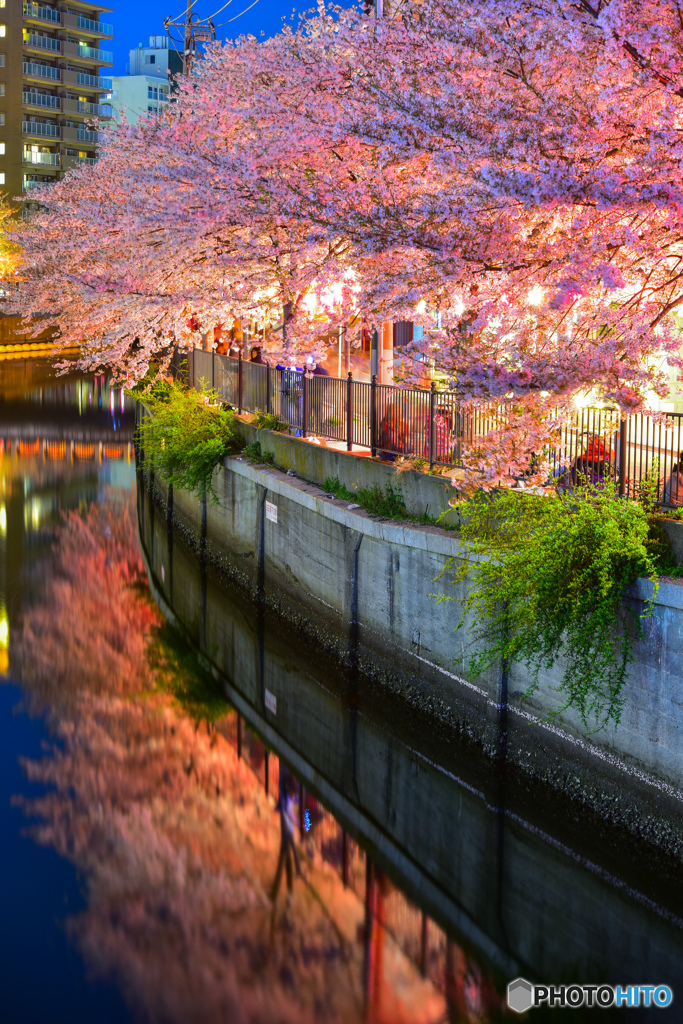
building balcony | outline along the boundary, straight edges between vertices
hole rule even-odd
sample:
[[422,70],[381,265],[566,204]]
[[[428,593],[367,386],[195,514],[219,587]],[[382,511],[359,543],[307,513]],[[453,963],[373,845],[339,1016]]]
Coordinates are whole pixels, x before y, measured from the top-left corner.
[[78,87],[82,89],[99,91],[104,92],[110,92],[112,88],[112,80],[92,75],[86,72],[76,72],[69,69],[64,69],[62,73],[62,80],[64,85]]
[[64,127],[62,130],[62,138],[65,142],[80,143],[90,146],[94,146],[98,144],[99,140],[99,133],[83,127]]
[[27,33],[23,40],[23,45],[24,49],[32,49],[44,53],[48,53],[51,55],[59,55],[63,53],[61,41],[53,37],[37,35],[33,33]]
[[61,137],[60,126],[55,124],[24,120],[22,123],[22,134],[38,137],[59,139]]
[[88,2],[88,0],[68,0],[68,4],[63,0],[57,0],[63,10],[68,6],[69,10],[81,11],[85,17],[90,17],[94,11],[98,11],[98,15],[104,13],[108,14],[113,13],[113,9],[100,3],[94,2]]
[[39,4],[29,3],[23,3],[23,16],[25,21],[35,21],[41,24],[58,25],[62,24],[61,13],[55,8]]
[[64,27],[84,35],[94,36],[100,38],[113,38],[113,26],[110,24],[93,20],[81,14],[77,15],[69,12],[64,12],[62,23]]
[[27,164],[55,167],[60,167],[60,155],[57,153],[47,153],[24,149],[22,156],[22,163]]
[[22,183],[22,191],[27,192],[34,188],[50,183],[57,179],[53,177],[47,178],[43,180],[36,180],[25,176]]
[[61,71],[59,68],[38,64],[25,60],[22,64],[22,74],[26,77],[52,82],[57,82],[61,81]]
[[62,166],[64,170],[69,170],[84,165],[82,164],[93,165],[97,162],[97,158],[93,157],[85,157],[78,155],[62,154]]
[[67,40],[63,42],[63,55],[73,60],[82,61],[89,64],[96,63],[103,65],[113,65],[113,54],[108,51],[102,50],[79,43],[74,43]]
[[41,93],[30,91],[22,91],[22,105],[38,108],[53,110],[61,110],[61,102],[60,97],[52,95],[46,95]]
[[112,109],[110,105],[65,98],[62,103],[62,107],[64,114],[72,116],[83,117],[93,117],[110,118],[112,113]]

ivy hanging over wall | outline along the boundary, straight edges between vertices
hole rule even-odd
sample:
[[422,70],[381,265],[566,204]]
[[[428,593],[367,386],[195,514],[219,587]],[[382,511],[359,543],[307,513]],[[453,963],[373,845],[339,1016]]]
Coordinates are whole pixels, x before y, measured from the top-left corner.
[[461,629],[467,617],[474,620],[470,669],[475,676],[500,663],[523,662],[532,675],[528,695],[537,689],[540,671],[550,670],[561,657],[565,667],[558,687],[564,701],[554,715],[571,708],[579,712],[585,726],[595,729],[620,721],[624,700],[623,689],[636,640],[642,636],[642,622],[653,610],[650,601],[642,609],[623,599],[623,590],[639,576],[649,577],[657,588],[657,568],[648,544],[649,510],[638,502],[623,500],[611,489],[586,488],[553,497],[506,492],[479,494],[459,506],[463,523],[461,531],[466,557],[461,564],[449,563],[455,582],[467,582],[466,592],[459,600],[462,608]]

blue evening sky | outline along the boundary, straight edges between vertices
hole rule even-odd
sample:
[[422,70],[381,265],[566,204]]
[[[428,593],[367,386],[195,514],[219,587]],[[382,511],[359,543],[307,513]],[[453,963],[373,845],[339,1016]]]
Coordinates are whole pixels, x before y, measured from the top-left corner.
[[[103,47],[114,51],[114,66],[112,73],[116,75],[125,74],[129,50],[141,43],[147,45],[149,35],[163,34],[163,19],[168,16],[175,20],[180,20],[186,8],[186,0],[147,0],[143,4],[138,0],[109,0],[108,5],[114,9],[113,14],[103,14],[101,19],[114,25],[114,40],[102,42]],[[281,30],[283,17],[290,18],[294,8],[304,11],[316,6],[312,0],[259,0],[247,11],[253,0],[231,0],[224,10],[216,14],[223,5],[223,0],[199,0],[193,10],[203,18],[212,17],[219,37],[223,39],[236,38],[243,34],[260,35],[262,30],[269,37]]]

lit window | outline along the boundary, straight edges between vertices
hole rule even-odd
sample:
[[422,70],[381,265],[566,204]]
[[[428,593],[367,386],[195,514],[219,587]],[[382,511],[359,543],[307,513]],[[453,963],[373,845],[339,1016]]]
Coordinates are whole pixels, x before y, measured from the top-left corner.
[[4,172],[0,172],[0,185],[4,185],[5,183],[5,174]]
[[0,142],[0,155],[5,155],[5,144],[4,142]]
[[6,4],[6,0],[0,0],[0,8],[5,8]]
[[4,38],[6,35],[6,25],[4,24],[0,24],[0,38]]

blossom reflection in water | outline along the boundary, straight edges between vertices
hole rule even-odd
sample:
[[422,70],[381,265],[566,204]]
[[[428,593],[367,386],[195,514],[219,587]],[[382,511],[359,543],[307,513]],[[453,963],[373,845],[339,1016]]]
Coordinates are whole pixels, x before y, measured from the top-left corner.
[[387,936],[381,940],[381,986],[368,1003],[366,922],[363,901],[322,858],[313,842],[300,842],[292,821],[291,785],[272,754],[265,764],[271,781],[267,791],[231,742],[237,717],[170,634],[148,594],[131,505],[113,500],[82,515],[71,512],[59,529],[51,555],[42,565],[41,597],[25,614],[21,635],[12,651],[12,664],[35,711],[48,711],[56,743],[43,760],[25,764],[30,779],[52,785],[47,794],[27,803],[26,810],[39,818],[34,837],[71,860],[87,879],[88,909],[68,924],[90,970],[116,978],[132,1008],[150,1020],[256,1022],[345,1021],[432,1022],[449,1019],[447,1001]]

